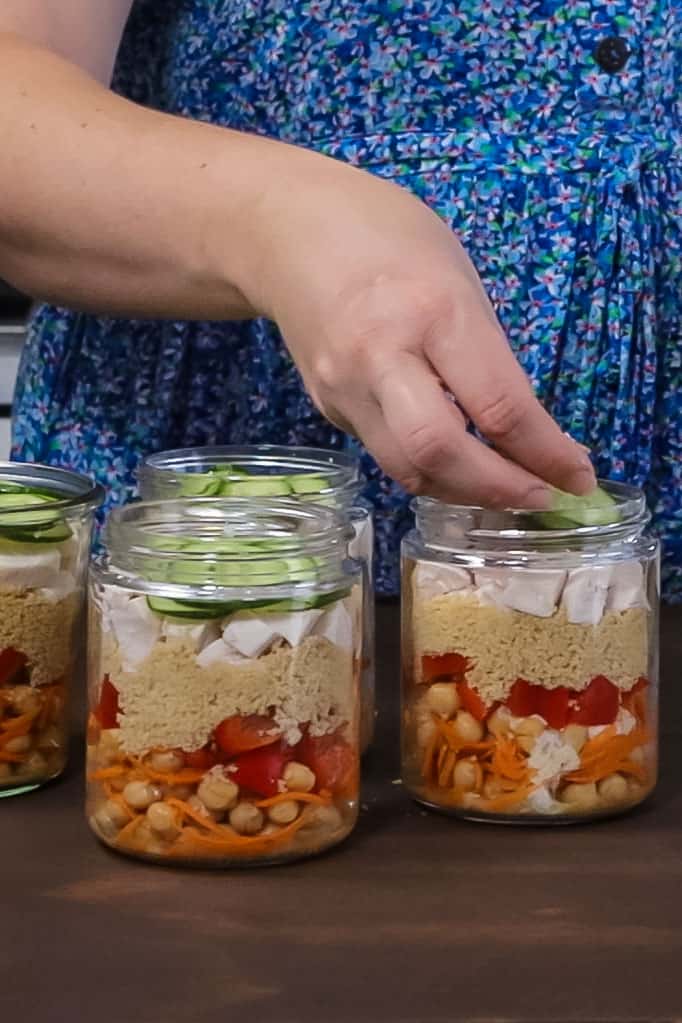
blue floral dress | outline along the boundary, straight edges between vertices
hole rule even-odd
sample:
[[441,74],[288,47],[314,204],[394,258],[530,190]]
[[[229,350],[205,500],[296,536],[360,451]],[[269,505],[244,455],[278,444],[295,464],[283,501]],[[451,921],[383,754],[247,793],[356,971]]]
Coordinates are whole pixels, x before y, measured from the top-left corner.
[[[485,283],[516,353],[547,408],[574,437],[592,447],[599,473],[646,486],[656,528],[665,540],[664,582],[668,598],[682,597],[682,0],[194,0],[137,0],[120,54],[115,89],[145,105],[310,147],[400,183],[415,192],[459,233]],[[344,446],[351,443],[317,414],[273,324],[139,322],[87,316],[45,306],[34,317],[16,395],[14,458],[40,460],[94,473],[117,501],[135,493],[135,466],[143,453],[184,444],[267,442]],[[369,495],[377,510],[377,581],[381,593],[398,590],[398,541],[410,520],[406,497],[363,452]]]

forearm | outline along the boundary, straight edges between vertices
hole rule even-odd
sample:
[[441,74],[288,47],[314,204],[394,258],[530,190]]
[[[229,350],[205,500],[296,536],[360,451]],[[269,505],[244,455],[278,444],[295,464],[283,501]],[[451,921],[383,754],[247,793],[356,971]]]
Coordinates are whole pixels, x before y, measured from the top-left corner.
[[151,111],[121,99],[68,62],[17,37],[0,34],[0,196],[0,275],[36,297],[83,310],[143,317],[194,318],[236,318],[269,311],[258,282],[263,236],[257,228],[264,193],[281,177],[289,163],[318,158],[266,140]]

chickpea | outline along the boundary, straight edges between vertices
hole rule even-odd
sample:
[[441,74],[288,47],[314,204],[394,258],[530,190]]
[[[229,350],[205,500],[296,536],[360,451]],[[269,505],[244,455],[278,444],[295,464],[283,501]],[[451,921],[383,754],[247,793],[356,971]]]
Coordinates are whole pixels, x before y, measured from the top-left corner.
[[7,741],[4,748],[8,753],[22,754],[27,752],[31,749],[32,743],[31,737],[28,735],[21,735]]
[[644,747],[640,746],[633,749],[630,754],[630,759],[635,763],[643,765],[645,761],[645,751]]
[[224,814],[221,812],[211,811],[199,797],[196,794],[191,796],[187,801],[189,806],[197,813],[204,818],[219,822],[224,819]]
[[209,810],[221,812],[233,808],[237,803],[239,792],[238,786],[228,778],[214,773],[205,775],[198,787],[197,795]]
[[26,685],[14,686],[10,693],[11,704],[15,712],[20,715],[27,714],[36,714],[40,711],[41,701],[40,696],[36,689]]
[[477,743],[483,738],[484,730],[482,724],[467,711],[460,711],[457,715],[454,721],[454,732],[459,740],[466,743]]
[[421,721],[418,726],[416,735],[417,745],[421,748],[426,748],[432,740],[436,731],[436,726],[434,722],[430,717]]
[[145,819],[140,825],[135,832],[134,839],[135,848],[149,855],[164,855],[167,850],[165,845],[151,829]]
[[179,817],[175,810],[166,803],[159,801],[151,804],[147,809],[146,814],[147,822],[157,837],[160,837],[170,842],[177,838],[181,831]]
[[127,783],[123,789],[123,797],[128,805],[136,810],[146,810],[151,804],[159,799],[159,794],[158,789],[151,785],[142,781],[138,781],[134,780]]
[[509,735],[511,728],[509,711],[503,707],[499,707],[488,717],[487,726],[491,734],[497,738],[502,738]]
[[165,799],[174,798],[183,801],[187,801],[193,793],[193,788],[188,785],[171,785],[163,782],[159,787],[160,798]]
[[111,800],[107,800],[96,812],[90,819],[91,826],[106,839],[115,839],[119,831],[128,820],[128,817],[120,806]]
[[629,788],[627,779],[622,774],[614,773],[601,780],[598,785],[598,792],[600,797],[609,803],[618,804],[629,800]]
[[490,777],[485,780],[483,787],[483,795],[485,799],[495,799],[501,795],[503,790],[499,778]]
[[586,810],[596,809],[599,803],[599,796],[594,782],[580,784],[576,783],[568,783],[561,792],[559,797],[562,803],[571,803],[577,810],[588,811]]
[[262,812],[254,804],[247,802],[238,803],[230,812],[229,817],[230,824],[239,834],[246,835],[252,835],[258,833],[263,826],[264,820]]
[[64,744],[64,737],[60,729],[53,725],[51,725],[38,735],[37,741],[37,745],[39,749],[48,751],[52,749],[56,749],[61,748]]
[[545,729],[545,725],[539,718],[533,717],[527,717],[520,720],[514,727],[514,731],[519,747],[528,753],[531,753],[537,739]]
[[316,781],[316,777],[314,773],[307,765],[294,761],[286,765],[283,775],[283,780],[288,790],[303,792],[311,792],[315,787]]
[[161,773],[174,773],[182,769],[184,765],[184,757],[180,752],[172,750],[164,750],[162,751],[156,751],[151,754],[149,761],[150,767],[154,770]]
[[470,791],[476,788],[479,773],[475,761],[468,759],[464,759],[458,761],[455,765],[453,775],[454,786],[464,791]]
[[447,719],[452,717],[459,708],[460,702],[455,684],[447,683],[435,683],[428,688],[426,695],[426,704],[430,710]]
[[270,806],[268,813],[268,818],[274,823],[281,826],[287,825],[293,822],[299,816],[299,804],[294,800],[287,800]]
[[110,766],[122,761],[125,757],[120,745],[118,729],[102,730],[97,748],[97,756],[100,766]]
[[343,826],[343,818],[339,810],[333,804],[327,805],[312,805],[305,807],[302,815],[305,820],[305,826],[300,830],[308,832],[310,830],[323,830],[329,832],[334,832],[340,830]]
[[48,772],[48,763],[46,759],[40,752],[34,751],[29,755],[21,766],[21,772],[26,775],[35,776],[46,775]]
[[563,731],[563,736],[564,742],[571,746],[579,753],[582,749],[586,742],[588,737],[588,731],[586,727],[578,724],[568,724]]

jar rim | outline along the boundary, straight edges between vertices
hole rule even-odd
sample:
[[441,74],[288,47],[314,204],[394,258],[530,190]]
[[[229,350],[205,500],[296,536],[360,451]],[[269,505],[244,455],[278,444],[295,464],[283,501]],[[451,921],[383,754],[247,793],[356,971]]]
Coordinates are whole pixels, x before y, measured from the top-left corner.
[[[105,496],[104,488],[90,478],[74,471],[39,463],[0,461],[0,484],[8,483],[43,491],[56,495],[54,500],[50,501],[49,510],[59,515],[68,514],[71,510],[83,513],[94,511],[103,504]],[[21,516],[22,524],[30,524],[29,517],[34,511],[39,518],[44,517],[46,509],[44,502],[26,500],[25,504],[12,509],[0,509],[0,521],[9,526]]]
[[[415,513],[417,529],[427,543],[444,530],[452,540],[453,550],[463,541],[469,546],[477,544],[483,546],[505,543],[517,544],[521,547],[549,547],[567,544],[607,543],[620,540],[634,531],[642,531],[650,519],[644,494],[641,488],[615,481],[599,479],[597,485],[612,498],[619,518],[613,522],[571,523],[567,520],[558,527],[540,525],[539,516],[553,515],[558,521],[562,516],[560,511],[518,509],[488,510],[478,506],[448,504],[430,497],[417,497],[410,505]],[[582,504],[583,512],[603,510],[603,506]],[[450,542],[442,544],[446,549],[451,546]]]
[[[143,485],[146,480],[158,480],[178,484],[187,473],[209,472],[227,466],[257,470],[248,475],[324,475],[330,485],[318,493],[320,497],[331,496],[337,499],[353,499],[363,482],[357,457],[345,452],[315,447],[260,444],[256,445],[220,445],[172,449],[148,455],[143,460],[137,472],[138,479]],[[316,495],[301,495],[313,501]],[[235,474],[235,482],[242,477]]]

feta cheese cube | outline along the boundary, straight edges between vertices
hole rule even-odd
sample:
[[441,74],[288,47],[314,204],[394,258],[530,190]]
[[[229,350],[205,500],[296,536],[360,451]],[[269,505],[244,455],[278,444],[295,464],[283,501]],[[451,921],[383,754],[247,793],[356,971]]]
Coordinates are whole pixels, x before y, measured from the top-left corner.
[[564,742],[559,732],[547,728],[536,740],[528,762],[529,766],[534,773],[533,780],[539,783],[549,783],[551,787],[558,782],[562,774],[575,770],[580,766],[580,757],[572,746]]
[[58,550],[52,548],[34,552],[8,553],[0,553],[0,585],[10,588],[24,589],[29,588],[50,588],[58,578],[61,566],[61,556]]
[[354,535],[350,541],[348,547],[348,553],[351,558],[364,561],[367,564],[370,580],[372,576],[373,548],[372,540],[373,536],[372,519],[368,518],[364,518],[353,523]]
[[49,587],[42,587],[39,591],[40,596],[52,603],[57,603],[73,593],[76,589],[76,582],[73,576],[69,572],[63,571],[59,571],[53,579]]
[[243,664],[247,659],[234,648],[228,644],[221,638],[219,638],[203,648],[196,656],[195,661],[198,666],[202,668],[208,668],[220,663],[229,664]]
[[455,592],[467,591],[472,589],[472,580],[470,572],[464,568],[447,563],[424,561],[420,561],[416,566],[414,572],[414,585],[420,596],[425,599],[446,595]]
[[272,614],[261,614],[245,611],[233,615],[223,630],[223,640],[246,657],[259,657],[277,639],[284,639],[293,647],[299,645],[312,631],[323,612],[319,610],[306,610]]
[[[633,731],[636,725],[636,718],[628,711],[624,708],[620,708],[614,723],[616,728],[616,734],[621,735],[626,735]],[[590,739],[596,737],[611,726],[606,725],[588,726],[588,736]]]
[[634,608],[649,608],[646,592],[646,585],[643,565],[638,562],[624,562],[613,565],[611,582],[607,597],[606,606],[607,610],[618,612]]
[[326,610],[320,619],[315,625],[313,631],[315,635],[323,636],[340,648],[353,652],[353,620],[344,602],[339,601]]
[[127,601],[109,609],[111,626],[121,653],[123,665],[126,670],[133,670],[140,665],[151,652],[161,634],[161,619],[150,609],[145,596],[130,596],[126,593]]
[[527,808],[532,812],[539,814],[549,814],[556,813],[559,807],[550,790],[547,786],[543,785],[533,791],[528,797],[526,801]]
[[216,640],[220,638],[220,627],[215,621],[211,621],[187,623],[164,619],[161,628],[161,635],[169,639],[180,640],[194,651],[198,653]]
[[503,602],[512,609],[539,617],[549,617],[555,612],[560,594],[566,578],[565,570],[549,570],[523,569],[525,570],[511,571],[503,591]]
[[611,566],[596,566],[576,569],[569,571],[567,581],[563,591],[561,605],[564,609],[569,622],[577,624],[597,625],[601,619],[605,608],[612,571]]

